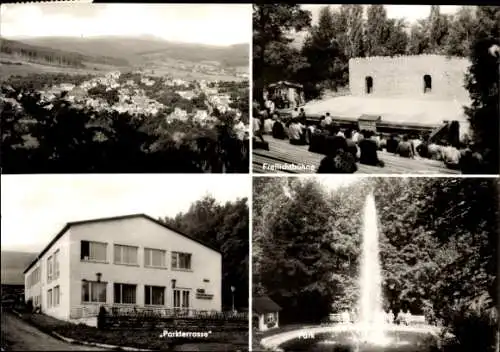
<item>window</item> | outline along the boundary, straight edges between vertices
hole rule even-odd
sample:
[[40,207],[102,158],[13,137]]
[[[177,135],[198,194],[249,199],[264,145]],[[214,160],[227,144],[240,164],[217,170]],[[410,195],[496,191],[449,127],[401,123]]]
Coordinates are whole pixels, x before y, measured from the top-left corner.
[[60,302],[60,288],[59,286],[55,286],[53,290],[53,306],[58,306]]
[[117,264],[130,264],[137,265],[138,263],[137,257],[138,253],[138,248],[136,247],[120,245],[114,245],[114,263]]
[[106,250],[107,252],[107,244],[99,242],[81,241],[81,260],[103,261],[107,260]]
[[53,258],[51,255],[47,260],[47,282],[49,283],[52,281],[53,277]]
[[129,304],[135,304],[136,302],[136,285],[128,284],[123,284],[115,283],[114,286],[114,303]]
[[53,298],[52,295],[52,289],[50,289],[48,290],[47,299],[47,307],[50,308],[52,307]]
[[172,252],[172,269],[191,269],[191,254],[188,253]]
[[432,88],[432,79],[430,75],[427,74],[423,76],[424,84],[424,94],[430,92],[431,92]]
[[165,293],[165,287],[151,286],[145,286],[145,305],[164,305],[165,303],[164,295]]
[[162,250],[145,248],[144,253],[144,265],[150,267],[166,267],[166,260],[165,262],[166,255],[166,251]]
[[58,250],[54,253],[53,258],[53,272],[54,270],[53,276],[54,280],[58,279],[59,277],[59,250]]
[[173,304],[174,308],[190,309],[189,308],[189,299],[190,291],[188,290],[174,289],[173,294]]
[[106,293],[107,283],[103,282],[89,281],[82,281],[82,302],[93,302],[106,303],[106,298],[107,294]]
[[367,94],[371,94],[373,90],[373,78],[371,76],[367,76],[365,79],[366,92]]

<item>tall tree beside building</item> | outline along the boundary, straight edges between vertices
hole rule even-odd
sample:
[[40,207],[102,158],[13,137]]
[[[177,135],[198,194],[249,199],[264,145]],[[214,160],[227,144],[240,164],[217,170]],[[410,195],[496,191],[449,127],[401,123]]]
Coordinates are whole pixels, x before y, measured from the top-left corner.
[[418,55],[428,53],[430,47],[430,43],[427,31],[428,23],[428,19],[421,19],[416,23],[412,25],[409,37],[409,42],[407,51],[409,55]]
[[469,91],[472,104],[464,110],[469,117],[475,141],[483,152],[483,156],[486,164],[484,172],[494,174],[499,172],[498,162],[499,156],[499,123],[500,119],[499,94],[500,85],[498,60],[490,54],[489,49],[493,44],[500,45],[500,6],[482,6],[477,8],[477,30],[475,34],[470,57],[472,63],[466,76],[465,88]]
[[310,26],[311,20],[311,16],[310,12],[303,9],[298,4],[253,4],[253,65],[254,87],[254,95],[258,100],[262,95],[262,90],[267,83],[277,80],[290,78],[305,65],[305,61],[298,51],[290,45],[293,41],[288,34],[300,31]]
[[338,33],[335,27],[336,26],[334,15],[329,6],[325,6],[320,11],[318,24],[310,29],[310,33],[305,42],[302,49],[302,54],[307,58],[309,65],[306,71],[307,79],[315,85],[319,83],[322,87],[335,88],[339,85],[344,85],[341,81],[342,73],[338,71],[344,69],[344,65],[339,65],[339,61],[344,62],[346,61],[344,54],[339,45],[338,39]]
[[385,49],[385,55],[392,56],[402,55],[406,54],[409,42],[409,38],[406,29],[406,24],[404,19],[387,19],[385,23],[385,35],[383,49]]
[[367,9],[367,16],[365,36],[366,52],[367,56],[380,56],[385,55],[384,48],[384,38],[387,19],[387,13],[384,5],[369,5]]
[[347,26],[346,41],[344,44],[344,47],[346,51],[346,55],[348,58],[352,58],[364,56],[364,44],[363,29],[364,25],[363,14],[363,5],[342,5],[340,11],[342,16],[346,17]]
[[469,57],[471,54],[471,45],[474,38],[477,23],[475,11],[475,8],[471,6],[464,6],[459,9],[450,22],[449,31],[445,45],[445,53],[450,56]]
[[444,50],[444,45],[446,41],[448,35],[449,21],[448,16],[441,14],[439,5],[431,5],[431,7],[428,24],[427,30],[429,39],[430,50],[434,53],[441,54]]

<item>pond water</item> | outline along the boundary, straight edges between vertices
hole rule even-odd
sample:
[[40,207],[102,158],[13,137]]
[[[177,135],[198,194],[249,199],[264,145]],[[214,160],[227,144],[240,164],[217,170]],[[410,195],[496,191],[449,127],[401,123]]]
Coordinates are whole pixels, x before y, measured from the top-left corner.
[[307,336],[289,341],[279,346],[284,352],[299,352],[303,351],[312,352],[432,352],[436,351],[436,339],[432,334],[428,333],[405,331],[387,331],[386,335],[389,342],[386,344],[377,346],[369,344],[356,343],[356,339],[351,332],[347,332],[324,333],[311,336]]

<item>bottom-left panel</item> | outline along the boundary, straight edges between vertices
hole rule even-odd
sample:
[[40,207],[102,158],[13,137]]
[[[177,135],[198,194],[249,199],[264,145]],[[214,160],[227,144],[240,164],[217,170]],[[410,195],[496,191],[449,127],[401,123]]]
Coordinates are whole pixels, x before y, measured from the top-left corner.
[[91,349],[100,350],[128,347],[159,350],[248,350],[249,259],[249,194],[251,190],[251,179],[246,175],[136,175],[9,175],[1,177],[2,218],[1,223],[2,312],[2,350],[89,350],[88,343],[93,343]]

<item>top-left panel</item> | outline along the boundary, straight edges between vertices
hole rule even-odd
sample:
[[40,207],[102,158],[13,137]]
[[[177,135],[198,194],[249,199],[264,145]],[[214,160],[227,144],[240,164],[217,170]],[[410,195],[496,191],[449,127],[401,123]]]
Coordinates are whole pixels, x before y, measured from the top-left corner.
[[249,55],[252,32],[250,4],[135,4],[30,3],[0,5],[0,105],[2,138],[1,145],[1,166],[3,174],[60,173],[249,173]]

